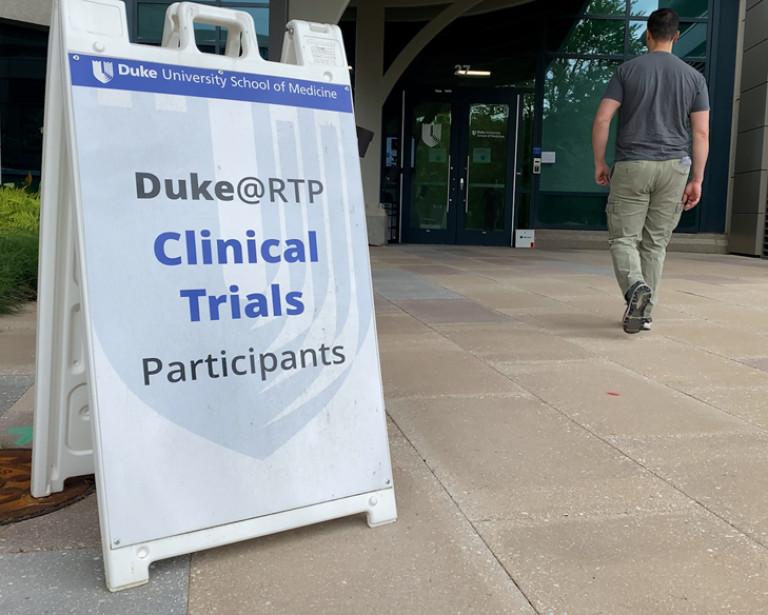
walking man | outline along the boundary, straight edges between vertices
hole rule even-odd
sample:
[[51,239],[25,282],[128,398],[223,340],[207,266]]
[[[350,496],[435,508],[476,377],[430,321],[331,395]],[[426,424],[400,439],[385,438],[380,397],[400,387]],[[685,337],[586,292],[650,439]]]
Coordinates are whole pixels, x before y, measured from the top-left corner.
[[[649,15],[646,37],[649,53],[622,64],[608,85],[595,117],[592,135],[596,183],[611,186],[606,210],[608,225],[610,250],[616,277],[627,304],[623,319],[623,328],[627,334],[651,329],[652,311],[657,301],[667,245],[683,211],[692,209],[699,203],[709,146],[709,103],[706,81],[699,72],[672,54],[672,47],[679,37],[679,16],[671,9],[660,9]],[[606,162],[605,154],[611,120],[618,110],[619,115],[615,161],[612,173]]]

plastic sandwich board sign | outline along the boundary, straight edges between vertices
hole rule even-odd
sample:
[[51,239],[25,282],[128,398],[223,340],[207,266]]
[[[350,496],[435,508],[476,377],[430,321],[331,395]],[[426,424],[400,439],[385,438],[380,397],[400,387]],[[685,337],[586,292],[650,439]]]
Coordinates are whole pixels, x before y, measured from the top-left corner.
[[[41,273],[33,480],[34,496],[62,489],[65,478],[95,470],[107,584],[113,591],[146,582],[152,561],[346,515],[366,512],[370,526],[395,521],[396,512],[381,383],[359,162],[348,69],[338,27],[293,21],[288,25],[282,63],[262,60],[248,13],[180,2],[167,8],[162,47],[130,44],[124,4],[118,0],[58,0],[54,5],[48,68],[42,196]],[[194,23],[219,27],[228,33],[225,55],[202,54],[194,43]]]

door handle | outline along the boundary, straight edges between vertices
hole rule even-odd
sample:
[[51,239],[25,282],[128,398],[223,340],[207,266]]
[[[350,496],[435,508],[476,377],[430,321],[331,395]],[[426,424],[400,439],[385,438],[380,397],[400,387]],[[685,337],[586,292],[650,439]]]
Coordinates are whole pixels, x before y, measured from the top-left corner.
[[465,214],[469,213],[468,212],[469,201],[468,197],[470,176],[470,157],[468,154],[466,161],[466,185],[462,184],[462,188],[466,187],[465,192]]
[[451,174],[452,170],[451,163],[451,157],[449,153],[447,168],[448,166],[447,175],[446,188],[447,192],[446,197],[446,207],[445,211],[448,212],[450,207],[451,193]]

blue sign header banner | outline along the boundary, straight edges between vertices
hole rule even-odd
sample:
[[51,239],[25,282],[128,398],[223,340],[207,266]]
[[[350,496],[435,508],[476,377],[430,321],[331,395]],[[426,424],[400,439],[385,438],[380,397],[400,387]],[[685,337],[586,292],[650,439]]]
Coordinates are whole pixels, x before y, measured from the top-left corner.
[[69,57],[72,85],[107,89],[122,90],[282,105],[351,113],[353,108],[349,86],[281,77],[115,58],[70,53]]

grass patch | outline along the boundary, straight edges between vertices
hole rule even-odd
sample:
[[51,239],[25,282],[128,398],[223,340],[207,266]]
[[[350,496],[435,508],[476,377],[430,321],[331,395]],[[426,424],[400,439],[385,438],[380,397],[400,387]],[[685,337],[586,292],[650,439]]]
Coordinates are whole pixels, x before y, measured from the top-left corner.
[[39,196],[23,189],[11,188],[0,188],[0,313],[8,313],[14,311],[24,302],[36,298],[38,249],[39,215]]

